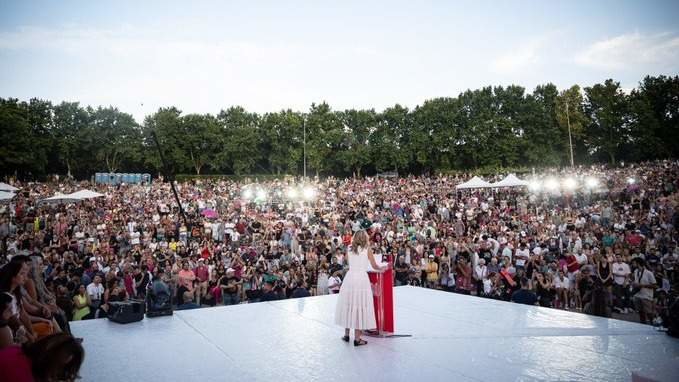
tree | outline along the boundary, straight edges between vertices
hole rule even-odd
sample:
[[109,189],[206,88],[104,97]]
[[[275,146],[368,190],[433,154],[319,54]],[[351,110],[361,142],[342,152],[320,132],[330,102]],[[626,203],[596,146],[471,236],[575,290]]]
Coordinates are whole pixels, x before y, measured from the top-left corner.
[[375,171],[394,171],[405,170],[411,162],[412,154],[411,150],[412,122],[412,116],[408,109],[397,104],[384,110],[378,117],[377,125],[371,134],[369,139],[371,155],[371,161],[375,167]]
[[183,117],[180,124],[183,138],[181,141],[181,148],[185,151],[196,174],[200,175],[204,166],[208,164],[214,169],[220,168],[216,159],[223,147],[223,139],[224,137],[216,119],[211,115],[190,114]]
[[262,136],[258,127],[259,123],[259,115],[247,112],[243,107],[230,107],[229,109],[221,111],[217,118],[224,135],[224,148],[216,158],[223,165],[232,169],[235,174],[249,174],[256,170],[262,170],[261,162],[264,157],[260,149]]
[[346,148],[341,154],[340,159],[343,165],[343,170],[353,172],[354,175],[360,177],[364,168],[370,164],[370,136],[377,128],[377,115],[373,109],[369,110],[352,110],[344,110],[339,116],[343,125],[344,141]]
[[628,114],[628,98],[622,91],[618,82],[608,79],[604,83],[585,88],[586,98],[584,105],[584,111],[590,122],[586,134],[586,141],[591,153],[601,153],[606,155],[612,164],[616,163],[616,157],[619,147],[627,141],[629,129]]
[[81,107],[78,102],[63,102],[53,108],[53,135],[57,156],[62,164],[66,167],[67,175],[70,178],[75,168],[83,157],[81,154],[83,143],[86,139],[84,135],[87,130],[89,120],[89,116],[86,110]]
[[[583,140],[585,133],[585,128],[588,124],[588,120],[583,108],[583,99],[581,90],[578,85],[573,85],[572,87],[561,92],[556,99],[556,120],[560,129],[558,134],[560,143],[559,148],[560,152],[570,153],[570,143],[576,146]],[[570,163],[570,154],[564,158],[564,163]],[[569,127],[570,129],[570,140],[569,137]]]
[[39,165],[32,163],[31,131],[27,116],[27,112],[25,104],[22,105],[17,99],[6,99],[0,98],[0,134],[2,142],[0,146],[0,170],[4,175],[15,174],[22,176],[26,175],[33,170],[40,170]]
[[551,84],[537,86],[533,93],[526,96],[524,113],[521,118],[522,133],[521,150],[521,164],[533,166],[557,166],[567,162],[566,157],[567,143],[564,143],[564,137],[558,123],[556,114],[558,92],[557,87]]
[[277,174],[285,173],[292,174],[297,173],[300,166],[302,155],[302,143],[303,117],[301,113],[286,110],[276,113],[268,113],[263,116],[261,120],[261,130],[264,137],[264,141],[262,147],[262,152],[268,153],[267,164],[271,171]]
[[129,163],[141,160],[141,153],[142,135],[141,130],[130,114],[120,112],[117,108],[111,107],[104,108],[100,107],[96,109],[88,108],[88,112],[90,116],[89,128],[92,132],[89,144],[94,157],[106,168],[108,172],[115,172],[119,171],[124,163]]
[[459,101],[455,98],[437,98],[425,101],[423,105],[414,109],[413,114],[413,123],[410,138],[410,150],[416,169],[423,169],[428,172],[438,169],[451,169],[458,149],[457,143],[460,136],[459,126],[456,121],[459,111]]
[[327,173],[331,173],[332,169],[338,169],[343,166],[337,165],[338,155],[338,150],[342,142],[343,128],[342,123],[338,115],[332,111],[330,106],[324,102],[318,105],[312,103],[306,122],[306,134],[307,157],[309,167],[315,170],[316,174]]
[[493,134],[495,119],[493,100],[493,92],[491,87],[486,87],[479,90],[468,90],[459,96],[460,112],[457,117],[457,123],[460,133],[456,143],[459,148],[456,158],[456,167],[462,169],[484,167],[499,167],[501,161],[494,153],[494,142],[495,138]]
[[441,171],[483,168],[487,170],[519,166],[557,166],[570,164],[569,124],[576,162],[580,163],[623,160],[638,161],[679,157],[679,76],[646,76],[628,96],[613,79],[582,90],[576,85],[561,91],[551,83],[537,86],[529,95],[520,85],[500,86],[468,90],[456,96],[430,99],[410,110],[397,104],[382,111],[349,109],[335,112],[328,103],[312,104],[307,114],[288,110],[260,115],[232,106],[215,116],[208,114],[183,114],[177,107],[162,108],[145,118],[143,126],[139,127],[131,116],[113,107],[85,107],[76,102],[63,102],[58,105],[39,99],[24,101],[0,98],[0,176],[15,175],[27,179],[36,179],[51,173],[65,173],[81,179],[90,177],[94,171],[145,171],[162,168],[152,132],[156,133],[170,173],[298,174],[302,172],[305,125],[307,168],[317,174],[347,176],[397,170],[403,174],[428,174]]
[[675,157],[679,156],[679,150],[676,144],[679,140],[679,76],[671,77],[662,76],[656,77],[647,76],[640,83],[638,88],[633,90],[630,95],[630,143],[625,151],[630,154],[629,160],[648,160],[660,158]]
[[151,116],[146,117],[143,128],[143,148],[145,165],[159,170],[163,167],[158,152],[152,133],[155,132],[169,171],[173,173],[185,171],[188,167],[187,164],[189,160],[185,153],[181,144],[183,137],[181,111],[175,107],[161,108]]

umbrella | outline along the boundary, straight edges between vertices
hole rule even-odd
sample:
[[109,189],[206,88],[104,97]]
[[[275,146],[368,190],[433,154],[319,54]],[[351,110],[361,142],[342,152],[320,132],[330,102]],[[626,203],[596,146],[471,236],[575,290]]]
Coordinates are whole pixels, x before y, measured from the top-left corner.
[[218,216],[218,212],[213,209],[204,209],[201,213],[204,217],[209,218],[217,218]]
[[15,192],[19,190],[19,188],[17,188],[6,183],[0,182],[0,191]]

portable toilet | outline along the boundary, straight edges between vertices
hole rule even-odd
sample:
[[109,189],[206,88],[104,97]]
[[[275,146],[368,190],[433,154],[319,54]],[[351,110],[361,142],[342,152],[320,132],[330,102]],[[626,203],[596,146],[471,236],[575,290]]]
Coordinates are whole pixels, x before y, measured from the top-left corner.
[[147,173],[141,175],[141,180],[144,184],[149,185],[151,182],[151,175]]

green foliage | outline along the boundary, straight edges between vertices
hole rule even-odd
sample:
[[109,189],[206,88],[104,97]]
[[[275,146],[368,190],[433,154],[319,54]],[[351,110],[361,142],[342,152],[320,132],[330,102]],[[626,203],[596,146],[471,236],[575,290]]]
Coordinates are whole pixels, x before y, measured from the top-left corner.
[[589,124],[586,134],[586,140],[590,148],[590,152],[594,154],[603,154],[609,158],[610,163],[615,163],[621,146],[629,140],[629,99],[623,92],[618,82],[608,79],[604,83],[585,88],[586,98],[584,105],[584,110],[589,120]]
[[327,103],[313,104],[307,113],[285,110],[259,115],[238,107],[227,107],[215,116],[208,114],[184,114],[175,107],[163,108],[146,117],[140,127],[130,115],[111,107],[86,108],[76,102],[55,104],[42,100],[0,99],[0,175],[16,175],[23,178],[39,178],[52,173],[71,174],[78,178],[89,178],[95,171],[161,171],[161,162],[151,132],[156,133],[170,172],[210,176],[214,174],[230,174],[231,178],[261,173],[266,177],[284,174],[300,176],[303,172],[305,130],[308,175],[360,176],[395,170],[403,174],[474,172],[570,165],[569,125],[576,164],[603,161],[638,161],[679,157],[679,77],[645,77],[637,88],[626,94],[617,82],[610,80],[582,89],[576,85],[560,91],[552,84],[539,85],[530,93],[520,86],[490,87],[465,91],[457,96],[430,99],[411,110],[398,104],[379,112],[371,109],[334,111]]

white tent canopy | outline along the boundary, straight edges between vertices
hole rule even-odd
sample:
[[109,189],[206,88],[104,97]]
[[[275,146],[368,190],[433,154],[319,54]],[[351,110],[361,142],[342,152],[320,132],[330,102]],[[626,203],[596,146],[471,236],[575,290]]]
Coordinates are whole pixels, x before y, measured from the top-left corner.
[[522,180],[517,177],[513,174],[508,174],[505,178],[498,182],[492,184],[492,187],[496,188],[503,187],[513,187],[528,186],[530,182],[523,180]]
[[74,198],[81,199],[87,199],[101,197],[106,196],[103,194],[88,190],[81,190],[76,192],[69,194],[69,196]]
[[47,203],[73,203],[92,198],[101,197],[106,196],[104,195],[93,191],[87,190],[82,190],[69,194],[58,194],[53,196],[49,198],[43,199],[42,202]]
[[10,200],[16,196],[14,193],[10,192],[0,191],[0,201],[5,201]]
[[57,194],[53,196],[45,199],[40,200],[43,203],[74,203],[82,200],[82,199],[75,198],[71,196],[73,195],[68,194]]
[[456,189],[466,189],[483,188],[487,188],[492,187],[492,185],[486,181],[485,181],[477,176],[474,176],[473,178],[468,181],[463,183],[456,186]]
[[19,190],[19,188],[17,188],[6,183],[2,182],[0,182],[0,191],[13,192],[15,192]]

